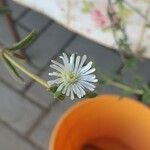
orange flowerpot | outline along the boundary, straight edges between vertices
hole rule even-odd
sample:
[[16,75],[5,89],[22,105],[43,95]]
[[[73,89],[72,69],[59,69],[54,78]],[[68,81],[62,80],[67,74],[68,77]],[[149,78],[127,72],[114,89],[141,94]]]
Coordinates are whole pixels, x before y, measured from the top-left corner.
[[49,150],[150,150],[150,110],[145,106],[139,102],[135,101],[134,99],[126,98],[119,99],[119,96],[107,95],[103,95],[105,96],[101,96],[88,100],[84,100],[73,106],[70,110],[65,113],[56,126],[52,135],[50,142]]

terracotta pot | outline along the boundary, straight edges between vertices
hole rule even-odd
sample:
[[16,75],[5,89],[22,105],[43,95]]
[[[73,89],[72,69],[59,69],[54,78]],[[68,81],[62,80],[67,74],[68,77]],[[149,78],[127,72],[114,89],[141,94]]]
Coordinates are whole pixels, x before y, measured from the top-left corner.
[[105,96],[101,96],[91,99],[87,100],[83,100],[74,106],[68,111],[65,113],[56,126],[53,133],[50,141],[49,150],[150,150],[150,112],[149,108],[138,102],[133,99],[127,98],[119,99],[119,96],[107,95],[103,95]]

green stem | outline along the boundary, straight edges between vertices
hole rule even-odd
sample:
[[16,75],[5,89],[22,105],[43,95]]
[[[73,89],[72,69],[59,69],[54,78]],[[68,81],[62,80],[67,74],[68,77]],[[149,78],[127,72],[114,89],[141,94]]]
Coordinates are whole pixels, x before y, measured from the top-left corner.
[[48,82],[42,79],[38,76],[32,73],[22,66],[13,60],[13,58],[11,58],[11,56],[5,51],[3,51],[3,54],[11,63],[13,65],[28,76],[40,84],[48,89],[51,87],[46,83]]
[[[43,86],[48,89],[51,87],[46,83],[48,82],[42,79],[38,76],[32,73],[22,66],[15,61],[13,59],[10,55],[6,50],[4,51],[3,52],[0,48],[0,54],[3,53],[3,54],[11,63],[13,65],[28,76]],[[139,95],[143,95],[144,94],[144,90],[140,89],[133,88],[128,85],[125,84],[117,81],[115,81],[101,72],[100,71],[98,72],[101,78],[102,79],[106,81],[108,83],[106,84],[112,85],[123,90]]]
[[129,92],[139,95],[143,95],[144,94],[144,90],[140,89],[138,89],[131,87],[130,86],[120,82],[116,81],[115,81],[104,74],[100,72],[99,73],[101,78],[107,82],[107,84],[112,85],[118,88],[126,91]]

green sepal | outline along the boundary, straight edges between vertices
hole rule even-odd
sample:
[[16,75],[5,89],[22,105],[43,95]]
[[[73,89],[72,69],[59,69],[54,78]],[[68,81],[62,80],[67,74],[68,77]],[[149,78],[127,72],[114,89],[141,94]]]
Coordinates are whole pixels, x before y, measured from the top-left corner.
[[65,96],[61,91],[57,91],[54,93],[54,97],[55,99],[64,100]]
[[53,94],[54,93],[56,92],[58,87],[56,86],[52,86],[51,88],[50,86],[50,90]]
[[88,98],[93,98],[97,96],[98,94],[94,92],[86,92],[86,95],[83,97]]
[[150,104],[150,86],[149,85],[145,85],[144,88],[144,93],[142,97],[142,101],[146,104]]

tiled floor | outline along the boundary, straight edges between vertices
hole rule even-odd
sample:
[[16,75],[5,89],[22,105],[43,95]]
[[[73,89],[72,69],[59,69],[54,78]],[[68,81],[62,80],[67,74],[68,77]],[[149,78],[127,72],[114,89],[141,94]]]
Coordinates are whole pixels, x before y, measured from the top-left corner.
[[[24,75],[26,82],[25,84],[21,85],[15,82],[9,75],[7,71],[1,61],[0,62],[0,122],[0,149],[5,150],[48,150],[48,143],[51,132],[57,121],[60,116],[67,109],[76,102],[67,100],[61,102],[56,102],[48,92],[36,83]],[[11,8],[14,21],[18,30],[20,37],[24,36],[32,30],[37,30],[38,36],[31,46],[26,49],[26,52],[32,61],[22,65],[24,65],[29,69],[40,76],[47,80],[48,80],[48,75],[50,60],[52,58],[57,58],[62,51],[66,51],[68,53],[77,52],[80,54],[86,54],[107,73],[117,70],[120,64],[120,60],[119,56],[115,53],[101,46],[82,37],[71,32],[57,24],[55,22],[44,16],[26,8],[17,5],[10,0],[8,0],[10,8]],[[0,15],[0,42],[8,45],[12,43],[13,39],[8,29],[4,18]],[[138,72],[144,76],[146,80],[150,80],[150,60],[143,60],[139,65]],[[102,93],[108,92],[119,93],[119,90],[111,87],[107,87],[101,90]]]

